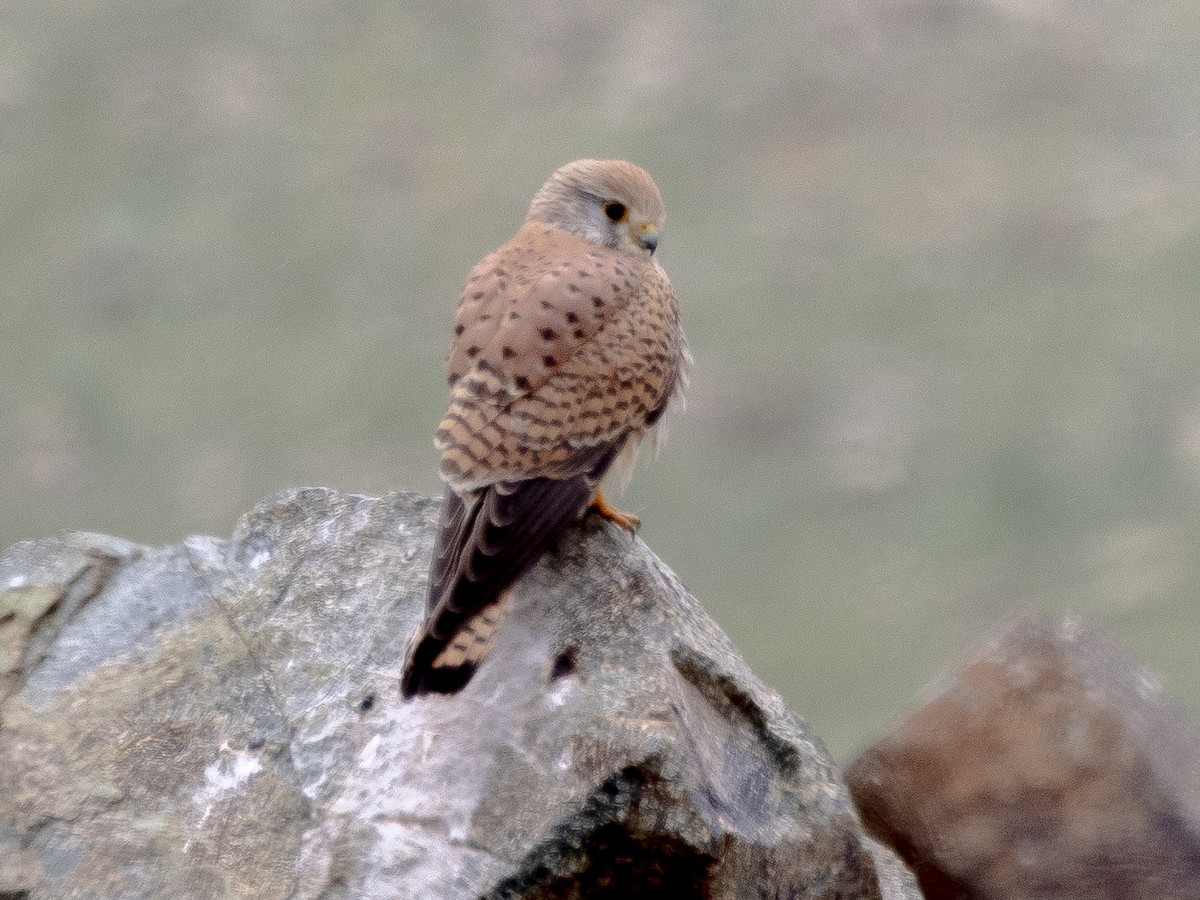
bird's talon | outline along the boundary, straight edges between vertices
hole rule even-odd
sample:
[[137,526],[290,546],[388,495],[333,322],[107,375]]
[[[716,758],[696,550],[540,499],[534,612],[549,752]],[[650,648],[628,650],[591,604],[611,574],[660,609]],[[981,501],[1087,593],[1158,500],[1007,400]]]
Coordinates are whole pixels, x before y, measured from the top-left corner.
[[622,528],[631,532],[635,532],[642,522],[636,514],[624,512],[610,505],[601,492],[597,490],[590,505],[598,514]]

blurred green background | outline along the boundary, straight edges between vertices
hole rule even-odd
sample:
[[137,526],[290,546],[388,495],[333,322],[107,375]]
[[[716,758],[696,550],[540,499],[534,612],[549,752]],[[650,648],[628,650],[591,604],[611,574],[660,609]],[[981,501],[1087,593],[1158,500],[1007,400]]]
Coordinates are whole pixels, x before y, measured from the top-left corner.
[[1023,606],[1076,611],[1111,629],[1196,710],[1200,708],[1200,364],[1200,8],[1191,0],[1139,4],[821,0],[801,4],[439,3],[108,0],[59,4],[13,0],[0,29],[0,545],[65,529],[100,530],[155,544],[196,532],[228,534],[238,515],[279,488],[307,482],[372,493],[398,488],[438,492],[431,435],[445,403],[442,358],[464,273],[517,228],[531,194],[555,166],[583,155],[633,158],[656,175],[670,210],[661,256],[680,294],[697,362],[688,414],[675,420],[663,458],[641,469],[623,506],[643,514],[643,538],[676,570],[769,681],[846,759],[994,621]]

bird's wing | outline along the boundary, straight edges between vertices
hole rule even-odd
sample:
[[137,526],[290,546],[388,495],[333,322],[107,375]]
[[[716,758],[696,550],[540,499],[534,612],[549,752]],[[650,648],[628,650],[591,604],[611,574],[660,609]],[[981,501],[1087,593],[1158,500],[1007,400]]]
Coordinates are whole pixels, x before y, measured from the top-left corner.
[[676,297],[666,276],[658,266],[601,247],[552,229],[551,239],[527,242],[539,248],[532,262],[521,239],[536,223],[526,226],[514,241],[482,261],[468,281],[447,363],[452,390],[449,408],[436,434],[443,479],[460,494],[500,481],[543,476],[565,478],[591,469],[593,449],[645,428],[674,392],[681,378],[685,351]]

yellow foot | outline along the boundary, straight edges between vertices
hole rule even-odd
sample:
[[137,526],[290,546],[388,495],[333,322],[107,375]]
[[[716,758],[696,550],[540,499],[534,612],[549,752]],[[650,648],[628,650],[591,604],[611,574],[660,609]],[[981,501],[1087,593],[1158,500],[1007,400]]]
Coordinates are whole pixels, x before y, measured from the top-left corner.
[[591,508],[604,518],[629,531],[634,531],[641,524],[640,519],[636,514],[624,512],[610,505],[601,492],[597,489],[591,504]]

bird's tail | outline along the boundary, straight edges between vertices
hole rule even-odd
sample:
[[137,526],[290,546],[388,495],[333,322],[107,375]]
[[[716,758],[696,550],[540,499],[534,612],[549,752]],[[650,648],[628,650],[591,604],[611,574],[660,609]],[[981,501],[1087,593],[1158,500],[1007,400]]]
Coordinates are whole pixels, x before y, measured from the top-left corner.
[[594,449],[584,472],[561,478],[542,477],[495,483],[462,498],[450,487],[446,489],[430,571],[429,597],[425,616],[408,648],[400,690],[405,699],[424,693],[454,693],[465,686],[488,653],[510,605],[510,586],[534,565],[563,526],[585,509],[593,496],[595,488],[625,444],[625,438]]
[[422,628],[417,631],[410,642],[404,665],[401,686],[401,694],[406,700],[420,694],[431,693],[451,694],[461,690],[469,681],[490,651],[496,635],[511,607],[511,592],[505,589],[495,602],[485,607],[461,625],[450,639],[440,638]]

